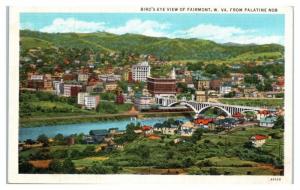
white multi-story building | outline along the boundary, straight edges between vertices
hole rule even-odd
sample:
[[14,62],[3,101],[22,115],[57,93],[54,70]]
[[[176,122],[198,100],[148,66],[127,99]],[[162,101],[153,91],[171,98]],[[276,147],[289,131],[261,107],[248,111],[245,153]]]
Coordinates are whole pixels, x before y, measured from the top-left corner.
[[222,95],[230,93],[232,91],[232,87],[228,85],[224,85],[220,86],[220,94]]
[[32,75],[31,76],[31,80],[43,80],[44,79],[44,75],[40,75],[34,74]]
[[85,96],[84,99],[84,105],[86,109],[95,109],[99,103],[99,96]]
[[85,103],[85,97],[90,95],[88,94],[90,93],[84,92],[79,92],[77,98],[77,103],[80,105],[84,105]]
[[142,81],[146,82],[147,81],[147,77],[149,77],[150,76],[151,68],[149,64],[147,64],[149,63],[145,61],[143,62],[142,62],[132,66],[132,79],[135,81]]
[[63,92],[63,82],[61,81],[53,81],[53,85],[54,89],[56,95],[61,95]]
[[84,74],[80,73],[79,75],[78,73],[78,81],[80,82],[84,82],[88,80],[89,76],[88,74]]

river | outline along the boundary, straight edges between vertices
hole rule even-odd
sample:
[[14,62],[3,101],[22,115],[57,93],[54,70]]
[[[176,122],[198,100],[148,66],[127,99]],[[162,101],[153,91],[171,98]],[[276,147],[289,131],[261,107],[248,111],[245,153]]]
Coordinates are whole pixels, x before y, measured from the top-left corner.
[[[19,141],[23,141],[27,139],[36,139],[39,135],[44,134],[48,136],[49,137],[53,137],[57,134],[60,133],[66,136],[77,133],[77,134],[81,133],[88,134],[90,130],[101,129],[118,128],[122,130],[126,129],[126,125],[132,122],[135,122],[133,119],[133,121],[129,118],[122,120],[105,121],[88,123],[69,124],[59,125],[44,126],[38,127],[32,127],[20,128],[19,131]],[[141,123],[141,125],[148,125],[152,126],[156,123],[160,123],[172,117],[155,117],[153,118],[147,118],[137,119],[136,121]],[[174,119],[183,121],[184,122],[188,121],[189,119],[185,117],[174,117]]]

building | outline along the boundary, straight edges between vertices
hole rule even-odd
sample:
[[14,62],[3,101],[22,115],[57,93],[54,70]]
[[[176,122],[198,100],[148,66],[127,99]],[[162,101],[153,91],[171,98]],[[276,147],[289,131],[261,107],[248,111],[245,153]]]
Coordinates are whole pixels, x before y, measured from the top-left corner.
[[183,136],[192,136],[192,135],[195,130],[194,124],[191,122],[185,122],[185,123],[181,125],[179,132],[180,135]]
[[154,99],[152,97],[148,96],[141,96],[139,97],[135,97],[134,102],[134,103],[136,107],[139,111],[142,110],[146,110],[151,108],[151,105],[155,104],[154,103]]
[[147,81],[147,77],[150,77],[151,68],[149,64],[147,64],[149,63],[145,61],[143,62],[142,62],[132,66],[132,77],[133,81],[142,81],[146,82]]
[[79,92],[81,91],[82,87],[82,85],[74,84],[63,84],[63,96],[68,97],[76,97]]
[[108,135],[108,131],[104,129],[100,129],[102,130],[91,130],[89,133],[91,137],[92,137],[94,142],[98,143],[102,142],[107,135]]
[[147,80],[147,88],[150,94],[154,96],[158,96],[156,95],[163,96],[172,96],[176,95],[176,79],[162,78],[156,78],[148,77]]
[[100,100],[99,96],[85,96],[84,99],[84,105],[86,109],[96,109],[96,108],[98,105]]
[[232,73],[230,74],[231,78],[231,81],[233,85],[241,85],[244,81],[244,74],[242,73]]
[[33,88],[39,90],[52,90],[53,86],[52,85],[52,79],[50,74],[48,74],[42,75],[29,73],[27,76],[28,77],[27,86],[29,88]]
[[145,126],[147,125],[143,126],[142,125],[142,130],[145,136],[146,135],[147,136],[153,134],[153,127],[149,126]]
[[53,81],[53,86],[55,94],[56,95],[61,95],[63,92],[63,82],[61,81]]
[[219,90],[221,85],[221,80],[219,79],[212,79],[210,82],[210,89],[213,90]]
[[171,127],[162,127],[161,129],[161,133],[167,135],[173,135],[177,133],[178,129],[179,128],[175,125],[171,125]]
[[257,90],[255,86],[248,86],[250,87],[246,87],[242,89],[243,96],[246,97],[257,97]]
[[116,90],[118,86],[116,82],[111,82],[113,81],[109,82],[107,81],[104,85],[105,91],[111,92]]
[[192,79],[193,79],[196,90],[202,90],[209,89],[210,87],[210,81],[211,79],[207,77],[203,76],[203,72],[199,71],[193,71],[192,74]]
[[221,84],[219,91],[221,95],[227,94],[231,92],[232,90],[232,89],[231,85],[227,84],[223,84],[222,86]]
[[85,97],[89,95],[89,93],[85,92],[79,92],[77,96],[77,104],[82,105],[86,104],[85,103]]
[[80,82],[84,82],[88,81],[89,77],[89,75],[87,74],[81,73],[79,74],[78,75],[78,81]]
[[197,103],[198,102],[208,102],[208,96],[207,91],[196,91],[195,93]]
[[98,75],[99,79],[103,81],[104,82],[111,82],[120,81],[121,79],[121,75],[109,74],[105,74],[101,75]]
[[197,76],[195,80],[194,78],[194,82],[196,90],[205,90],[210,88],[210,78],[202,76],[198,76],[198,78]]
[[267,116],[269,117],[264,117],[260,118],[259,126],[261,127],[265,127],[272,128],[274,125],[277,119],[275,116]]
[[266,139],[269,137],[265,135],[256,134],[258,135],[251,136],[250,139],[249,139],[252,144],[252,146],[257,148],[262,146],[264,143],[265,145]]

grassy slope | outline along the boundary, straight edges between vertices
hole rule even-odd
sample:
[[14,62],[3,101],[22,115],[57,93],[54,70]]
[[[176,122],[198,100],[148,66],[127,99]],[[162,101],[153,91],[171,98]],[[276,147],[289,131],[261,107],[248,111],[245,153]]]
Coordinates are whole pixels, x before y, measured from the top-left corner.
[[[280,45],[274,44],[260,45],[228,46],[216,43],[208,40],[194,39],[175,39],[150,37],[141,35],[131,34],[118,35],[102,32],[86,34],[69,33],[57,34],[44,33],[21,30],[21,36],[22,48],[26,49],[29,47],[36,47],[40,46],[44,47],[48,44],[58,47],[69,48],[89,48],[98,51],[106,52],[119,51],[129,51],[132,53],[149,54],[153,54],[159,57],[168,58],[172,60],[209,60],[218,59],[222,60],[229,59],[233,61],[248,60],[255,59],[259,57],[272,58],[272,57],[277,58],[282,56],[284,48]],[[29,41],[30,45],[26,44],[29,42],[23,37],[28,37],[42,40],[43,43],[37,45]]]
[[269,106],[274,107],[279,106],[283,106],[284,102],[284,99],[239,99],[231,98],[229,99],[218,99],[219,102],[226,104],[236,105],[253,106]]
[[[255,127],[251,127],[244,130],[236,131],[230,134],[225,135],[207,134],[203,135],[203,139],[197,142],[198,145],[205,145],[204,140],[209,140],[212,147],[208,149],[204,149],[200,151],[192,150],[192,153],[185,149],[180,148],[180,146],[165,146],[173,139],[177,136],[172,136],[163,140],[165,141],[155,140],[149,140],[144,138],[140,138],[126,145],[124,151],[118,151],[113,153],[109,153],[102,156],[94,156],[82,158],[73,161],[77,168],[88,167],[92,166],[94,162],[103,162],[110,161],[117,162],[123,169],[122,173],[148,173],[150,168],[150,172],[159,174],[163,173],[167,173],[167,169],[161,169],[150,166],[150,167],[133,167],[127,164],[143,161],[135,152],[142,144],[150,148],[150,156],[148,160],[152,160],[153,163],[170,162],[183,159],[190,156],[196,159],[196,163],[205,160],[211,161],[212,165],[210,166],[198,167],[195,165],[188,168],[176,168],[177,172],[181,173],[200,174],[208,174],[210,168],[216,168],[217,171],[222,174],[226,171],[233,175],[246,175],[247,171],[255,175],[266,175],[279,174],[279,170],[275,169],[270,165],[247,160],[242,160],[235,156],[230,157],[222,155],[224,147],[212,146],[219,142],[225,142],[225,137],[230,145],[228,149],[238,149],[243,150],[243,144],[248,141],[250,136],[256,134],[263,134],[267,135],[274,132],[280,132],[280,129],[271,129]],[[268,139],[266,143],[262,148],[268,151],[272,156],[277,156],[278,148],[278,144],[281,144],[281,155],[283,152],[283,138],[279,139]],[[60,145],[48,147],[51,153],[57,150],[75,150],[83,151],[88,145],[72,145],[70,146]],[[20,152],[20,157],[26,157],[42,148],[36,148]],[[173,150],[175,154],[172,159],[165,160],[166,153],[170,150]],[[216,154],[216,149],[218,153]]]

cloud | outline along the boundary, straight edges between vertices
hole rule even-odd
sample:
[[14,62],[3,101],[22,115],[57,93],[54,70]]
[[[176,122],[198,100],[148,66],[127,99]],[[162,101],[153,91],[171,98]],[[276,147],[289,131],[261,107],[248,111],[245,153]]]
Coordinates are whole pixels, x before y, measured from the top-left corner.
[[272,44],[270,43],[282,44],[283,46],[284,42],[284,38],[283,36],[275,35],[266,36],[248,35],[241,35],[239,36],[228,38],[226,42],[230,42],[244,44],[252,44],[250,43],[259,44]]
[[[99,31],[104,31],[116,34],[121,34],[130,33],[156,37],[183,38],[195,38],[211,40],[220,43],[225,43],[229,42],[245,44],[253,43],[258,44],[275,43],[284,44],[284,37],[277,35],[265,35],[260,32],[258,28],[257,30],[251,29],[244,29],[239,27],[231,26],[222,26],[210,24],[201,24],[182,30],[172,30],[171,24],[164,22],[160,22],[153,20],[149,20],[133,19],[129,20],[123,24],[118,26],[109,26],[109,23],[99,22],[95,22],[78,20],[74,18],[55,18],[51,24],[40,29],[41,32],[56,33],[65,33],[70,32],[87,33]],[[30,23],[25,23],[21,25],[22,29],[32,28],[32,24],[31,26]]]
[[33,29],[34,27],[32,23],[28,22],[23,22],[25,23],[20,23],[20,27],[22,30],[29,29]]
[[66,33],[70,32],[87,33],[91,32],[100,31],[104,29],[104,23],[102,22],[92,22],[82,21],[72,18],[63,19],[61,18],[56,18],[51,24],[40,29],[41,32],[56,33]]
[[139,34],[156,37],[166,36],[165,29],[168,29],[169,25],[168,23],[162,23],[155,21],[151,20],[147,20],[143,21],[139,19],[133,19],[126,22],[125,25],[117,27],[107,29],[107,32],[109,32],[117,34],[121,34],[130,33]]
[[226,26],[222,26],[207,24],[201,24],[196,26],[185,30],[178,31],[173,34],[171,34],[172,37],[189,38],[197,38],[211,40],[220,43],[225,43],[229,42],[245,44],[253,43],[258,44],[276,43],[283,44],[284,41],[283,36],[274,35],[268,36],[261,35],[258,30],[246,30],[238,27]]

